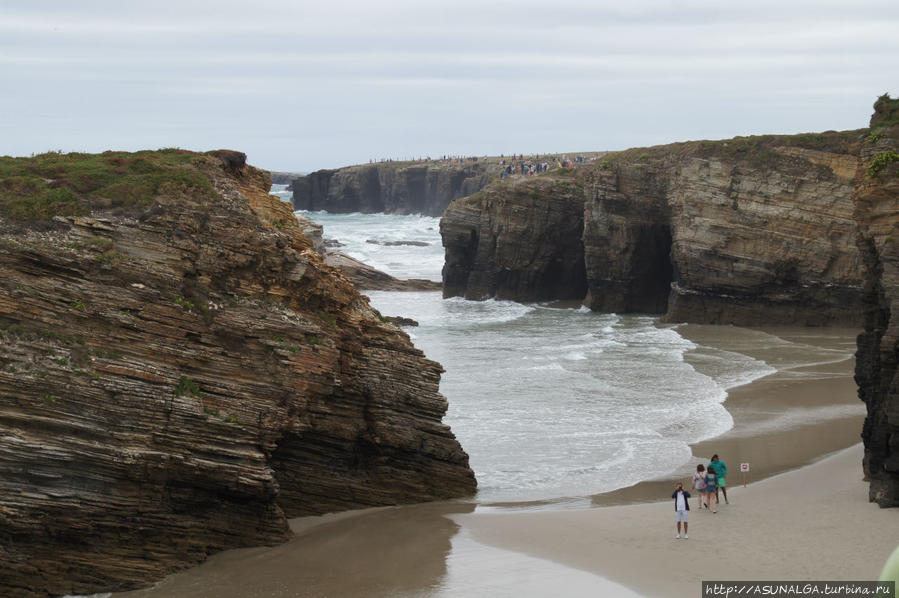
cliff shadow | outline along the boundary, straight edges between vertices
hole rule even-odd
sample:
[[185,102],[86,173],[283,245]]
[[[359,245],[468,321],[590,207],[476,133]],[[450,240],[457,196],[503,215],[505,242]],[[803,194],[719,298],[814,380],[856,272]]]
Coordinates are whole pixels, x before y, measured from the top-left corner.
[[460,503],[428,503],[412,506],[380,508],[295,519],[290,522],[296,537],[281,546],[233,550],[215,555],[200,566],[168,577],[151,588],[113,595],[117,598],[146,598],[168,596],[231,598],[290,595],[302,588],[303,595],[315,596],[372,597],[406,595],[426,595],[442,583],[447,574],[447,559],[452,551],[452,540],[460,527],[446,515],[472,512],[475,505]]
[[596,243],[597,235],[590,237],[592,244],[585,249],[587,264],[587,294],[583,304],[594,311],[606,312],[663,314],[667,312],[671,285],[675,279],[676,273],[671,254],[672,246],[672,228],[666,223],[631,223],[622,230],[615,231],[614,243],[600,238],[600,242]]

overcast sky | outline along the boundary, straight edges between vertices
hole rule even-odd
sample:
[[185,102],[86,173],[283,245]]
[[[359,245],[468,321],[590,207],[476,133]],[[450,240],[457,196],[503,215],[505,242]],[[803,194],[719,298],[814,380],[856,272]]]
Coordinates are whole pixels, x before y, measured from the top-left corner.
[[305,171],[368,161],[373,158],[601,150],[740,135],[850,129],[867,126],[873,101],[884,92],[899,96],[899,3],[894,0],[719,0],[697,1],[486,0],[398,1],[159,0],[152,2],[69,0],[2,0],[0,12],[0,155],[22,156],[49,150],[77,151],[132,150],[175,146],[195,150],[230,148],[247,152],[250,163],[273,170]]

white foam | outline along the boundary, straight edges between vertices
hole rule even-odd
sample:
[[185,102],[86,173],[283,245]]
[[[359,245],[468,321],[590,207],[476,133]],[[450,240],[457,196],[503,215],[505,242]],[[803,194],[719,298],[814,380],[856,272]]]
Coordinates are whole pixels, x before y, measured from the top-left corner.
[[[653,317],[593,313],[582,306],[567,308],[557,305],[525,304],[493,300],[477,302],[456,298],[443,300],[438,292],[399,293],[370,291],[371,303],[385,315],[400,315],[418,320],[420,327],[407,329],[420,349],[446,368],[440,387],[450,403],[446,419],[468,454],[479,481],[481,501],[555,500],[615,489],[674,471],[692,458],[689,443],[721,434],[732,426],[732,419],[722,405],[729,388],[772,372],[773,368],[736,350],[728,352],[702,347],[680,335],[675,326],[662,325]],[[437,219],[414,216],[311,214],[325,226],[325,237],[336,237],[348,245],[342,250],[389,266],[388,272],[400,278],[421,277],[423,261],[438,280],[442,259]],[[423,247],[371,245],[367,239],[431,239],[432,244]],[[772,343],[776,339],[759,336],[746,342]],[[702,361],[702,372],[691,365]]]

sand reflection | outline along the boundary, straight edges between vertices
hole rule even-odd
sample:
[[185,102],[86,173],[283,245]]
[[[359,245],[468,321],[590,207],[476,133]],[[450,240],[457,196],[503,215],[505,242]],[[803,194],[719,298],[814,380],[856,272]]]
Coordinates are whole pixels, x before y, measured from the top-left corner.
[[318,517],[300,518],[290,522],[297,537],[280,546],[233,550],[218,554],[199,566],[168,577],[151,588],[113,595],[118,598],[156,598],[174,596],[185,598],[245,598],[311,596],[373,597],[405,595],[426,595],[441,587],[447,572],[447,558],[452,548],[452,539],[460,527],[446,516],[471,512],[475,505],[443,502],[392,508],[371,509]]

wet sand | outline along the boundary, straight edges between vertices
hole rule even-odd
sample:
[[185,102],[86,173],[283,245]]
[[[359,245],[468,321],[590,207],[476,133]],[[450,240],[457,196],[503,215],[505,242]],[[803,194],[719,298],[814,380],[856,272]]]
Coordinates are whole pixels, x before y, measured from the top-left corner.
[[[725,406],[734,419],[734,427],[722,436],[690,445],[695,459],[677,471],[658,479],[649,480],[630,487],[594,496],[591,501],[596,505],[628,504],[655,500],[677,481],[683,481],[687,487],[697,464],[707,465],[713,454],[718,454],[728,465],[728,485],[743,485],[744,477],[740,472],[740,462],[751,464],[745,482],[751,483],[813,462],[826,455],[858,443],[865,414],[864,404],[857,398],[857,387],[854,381],[854,358],[842,359],[835,353],[834,362],[782,370],[746,385],[730,389]],[[777,328],[764,331],[784,339],[831,349],[849,356],[854,349],[856,331],[845,329],[817,330],[790,328]],[[689,325],[678,328],[680,335],[699,343],[720,344],[721,327]],[[741,352],[765,361],[773,360],[772,351],[752,351],[741,348]]]
[[[731,390],[725,406],[734,418],[734,428],[722,436],[693,446],[695,461],[672,475],[608,494],[551,503],[523,503],[502,507],[462,501],[368,510],[294,520],[295,539],[279,547],[235,550],[216,555],[200,566],[167,578],[153,588],[114,595],[124,597],[319,597],[594,596],[598,595],[697,596],[701,579],[875,579],[884,560],[899,540],[899,511],[883,510],[867,502],[867,484],[861,480],[861,448],[858,443],[864,409],[856,396],[851,359],[836,359],[832,362],[791,369]],[[696,463],[703,462],[715,451],[728,463],[730,505],[722,505],[717,514],[692,511],[690,540],[675,540],[671,495],[674,479],[688,479]],[[778,330],[771,333],[841,350],[853,345],[855,331]],[[720,327],[679,327],[681,335],[704,343],[703,335],[720,334]],[[744,490],[738,463],[751,462],[750,484]],[[822,456],[850,447],[828,458]]]
[[875,580],[899,539],[899,511],[880,508],[867,501],[867,489],[860,472],[862,445],[857,445],[807,467],[730,491],[731,504],[719,507],[718,513],[690,511],[689,539],[676,540],[672,501],[574,511],[540,511],[525,513],[479,513],[453,517],[476,541],[588,571],[628,587],[645,596],[690,597],[700,596],[701,580]]

